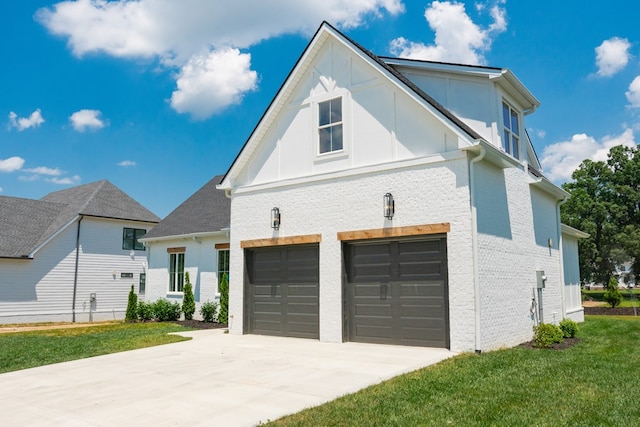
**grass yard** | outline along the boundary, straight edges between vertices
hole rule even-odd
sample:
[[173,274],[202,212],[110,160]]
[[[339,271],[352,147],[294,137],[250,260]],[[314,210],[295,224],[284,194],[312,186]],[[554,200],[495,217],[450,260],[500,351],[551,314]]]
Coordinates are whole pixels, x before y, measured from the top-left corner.
[[119,323],[64,329],[58,329],[0,334],[0,373],[7,372],[83,358],[188,340],[188,338],[168,334],[168,333],[188,330],[183,327],[169,323],[137,323],[131,324]]
[[640,377],[640,320],[630,317],[590,316],[578,331],[579,343],[565,350],[546,350],[521,347],[481,354],[464,354],[427,368],[401,376],[323,405],[275,421],[269,426],[445,426],[640,426],[640,398],[637,387]]

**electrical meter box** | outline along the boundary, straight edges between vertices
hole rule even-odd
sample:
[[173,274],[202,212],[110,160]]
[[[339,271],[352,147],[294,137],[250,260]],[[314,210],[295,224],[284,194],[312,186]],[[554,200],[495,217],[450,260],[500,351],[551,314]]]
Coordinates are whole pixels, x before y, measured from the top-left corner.
[[538,289],[542,289],[546,287],[545,286],[547,278],[544,272],[545,271],[539,270],[537,272],[536,270],[537,282],[537,287]]

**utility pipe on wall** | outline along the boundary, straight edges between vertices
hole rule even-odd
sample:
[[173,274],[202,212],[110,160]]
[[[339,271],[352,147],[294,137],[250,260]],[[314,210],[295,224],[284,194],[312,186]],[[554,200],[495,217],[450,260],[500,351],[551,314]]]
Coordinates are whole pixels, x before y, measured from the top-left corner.
[[481,307],[480,302],[480,286],[479,282],[478,249],[477,222],[477,213],[475,197],[475,164],[484,158],[486,152],[485,148],[480,147],[480,154],[478,155],[469,162],[469,180],[470,202],[472,229],[472,241],[473,263],[474,287],[475,321],[475,349],[476,353],[481,353],[481,327],[480,323],[481,319],[480,312]]
[[78,279],[79,257],[80,235],[81,223],[83,218],[82,214],[79,218],[78,222],[76,240],[76,255],[75,259],[74,280],[73,292],[72,307],[72,322],[75,323],[76,321],[76,300]]

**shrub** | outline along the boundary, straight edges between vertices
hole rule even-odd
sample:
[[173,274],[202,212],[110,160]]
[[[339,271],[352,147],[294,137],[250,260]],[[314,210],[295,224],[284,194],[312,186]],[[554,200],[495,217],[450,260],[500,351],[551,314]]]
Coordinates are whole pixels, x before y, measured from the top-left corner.
[[143,301],[139,301],[138,303],[137,312],[137,316],[140,321],[149,321],[154,318],[153,305],[149,303],[147,303]]
[[220,299],[218,318],[218,322],[224,324],[228,324],[228,310],[229,294],[228,275],[224,274],[221,281],[219,285]]
[[613,308],[620,304],[623,298],[621,293],[618,288],[618,280],[612,276],[609,280],[607,287],[607,291],[603,294],[603,299]]
[[174,321],[179,319],[181,314],[181,308],[179,302],[170,302],[165,299],[159,299],[153,303],[153,313],[155,318],[160,321]]
[[559,343],[563,341],[563,332],[559,326],[552,324],[548,324],[542,323],[534,328],[534,335],[533,340],[536,347],[545,348],[551,347],[555,343]]
[[218,309],[218,305],[216,302],[208,301],[202,304],[200,309],[200,313],[202,316],[204,322],[213,322],[217,319],[216,314]]
[[125,315],[125,322],[135,322],[138,318],[136,310],[138,301],[137,300],[137,296],[134,291],[134,285],[132,285],[128,297],[128,302]]
[[566,318],[561,321],[559,325],[561,330],[562,330],[564,338],[574,338],[578,330],[578,326],[576,322],[568,318]]
[[193,291],[192,284],[190,283],[189,272],[185,272],[185,284],[183,290],[183,298],[182,311],[184,315],[185,320],[192,320],[196,309]]

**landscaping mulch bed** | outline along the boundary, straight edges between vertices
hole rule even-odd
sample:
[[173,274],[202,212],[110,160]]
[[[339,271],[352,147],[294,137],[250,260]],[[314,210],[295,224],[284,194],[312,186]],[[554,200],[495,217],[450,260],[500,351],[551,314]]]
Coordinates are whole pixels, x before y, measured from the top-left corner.
[[566,338],[560,343],[555,343],[548,348],[544,348],[536,347],[533,341],[526,342],[519,345],[519,347],[529,348],[533,349],[550,350],[563,350],[571,347],[578,343],[581,339],[573,337],[575,338]]
[[[609,307],[584,307],[584,311],[585,315],[619,315],[634,316],[634,307],[617,307],[613,308]],[[636,308],[636,312],[640,315],[640,308]]]
[[229,326],[226,324],[219,323],[213,322],[205,322],[198,320],[181,320],[173,322],[174,323],[186,327],[196,329],[217,329],[226,328]]

